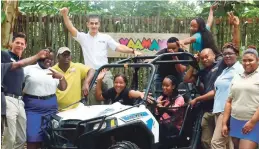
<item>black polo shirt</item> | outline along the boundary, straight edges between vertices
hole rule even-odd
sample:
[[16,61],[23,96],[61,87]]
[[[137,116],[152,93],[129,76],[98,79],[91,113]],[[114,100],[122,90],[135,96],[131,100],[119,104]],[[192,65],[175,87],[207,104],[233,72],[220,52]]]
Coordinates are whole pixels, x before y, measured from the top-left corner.
[[[223,60],[217,61],[210,67],[206,68],[205,68],[201,70],[197,73],[197,76],[200,76],[200,80],[203,85],[204,85],[204,89],[202,93],[202,95],[203,95],[213,90],[214,90],[214,84],[217,78],[227,66],[226,65]],[[211,111],[213,108],[214,100],[208,100],[210,101],[205,101],[201,103],[203,109],[207,111]]]
[[[168,64],[162,64],[158,65],[158,68],[156,73],[160,75],[163,78],[169,75],[172,75],[176,77],[180,80],[182,80],[183,76],[183,74],[182,73],[178,73],[175,67],[175,64],[170,63]],[[170,53],[166,50],[168,49],[166,48],[164,49],[163,49],[157,52],[156,55],[159,55],[165,53]],[[177,56],[179,60],[188,60],[188,57],[186,56],[181,55]],[[172,56],[166,56],[161,59],[162,60],[172,60]],[[179,48],[178,52],[186,52],[183,49]],[[182,64],[185,65],[186,67],[186,64]]]
[[[2,87],[1,87],[1,115],[6,115],[6,102],[4,92],[4,90],[6,88]],[[9,71],[11,69],[12,63],[1,63],[1,82],[3,82],[3,79],[7,71]],[[2,84],[1,86],[3,86]]]
[[121,100],[122,100],[122,104],[127,105],[133,105],[134,101],[134,99],[130,99],[129,96],[129,92],[130,90],[126,88],[119,94],[120,95],[116,97],[116,93],[117,95],[115,88],[113,87],[102,93],[103,98],[106,100],[111,100],[113,104],[114,103],[117,102]]
[[[24,79],[24,75],[23,68],[18,68],[14,70],[11,70],[7,71],[3,79],[3,81],[2,83],[5,89],[5,93],[14,94],[18,96],[22,96],[22,86]],[[10,51],[1,51],[1,63],[8,63],[15,62],[20,60],[19,57]]]

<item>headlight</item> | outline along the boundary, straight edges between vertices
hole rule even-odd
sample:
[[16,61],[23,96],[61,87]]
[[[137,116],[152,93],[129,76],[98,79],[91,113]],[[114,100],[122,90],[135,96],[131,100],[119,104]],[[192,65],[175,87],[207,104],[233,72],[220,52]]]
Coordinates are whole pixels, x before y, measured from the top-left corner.
[[[112,128],[117,126],[117,120],[115,119],[107,119],[102,125],[100,129],[100,130],[108,128]],[[93,129],[94,130],[98,129],[98,128],[101,123],[101,122],[94,124]]]
[[[98,124],[95,124],[93,128],[94,130],[98,129],[98,128],[100,124],[101,123],[96,123]],[[107,125],[106,122],[104,122],[100,129],[105,129]]]
[[51,122],[52,124],[52,128],[54,128],[55,129],[59,127],[59,122],[57,120],[53,119]]

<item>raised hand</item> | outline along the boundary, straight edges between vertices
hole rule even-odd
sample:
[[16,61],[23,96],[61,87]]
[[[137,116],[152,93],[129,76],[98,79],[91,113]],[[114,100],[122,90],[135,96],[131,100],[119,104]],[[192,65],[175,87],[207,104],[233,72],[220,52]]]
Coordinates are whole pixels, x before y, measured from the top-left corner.
[[50,52],[47,50],[42,50],[38,52],[37,55],[39,59],[44,59],[48,57]]
[[69,12],[69,9],[66,7],[62,7],[64,8],[60,9],[60,12],[62,16],[67,16]]
[[210,8],[210,9],[214,11],[215,10],[218,8],[218,3],[217,2],[213,4]]
[[228,20],[231,25],[238,26],[240,23],[240,21],[238,17],[236,15],[235,17],[232,11],[227,13],[228,15]]
[[104,77],[107,71],[107,69],[105,67],[103,70],[102,69],[98,75],[97,80],[102,80]]

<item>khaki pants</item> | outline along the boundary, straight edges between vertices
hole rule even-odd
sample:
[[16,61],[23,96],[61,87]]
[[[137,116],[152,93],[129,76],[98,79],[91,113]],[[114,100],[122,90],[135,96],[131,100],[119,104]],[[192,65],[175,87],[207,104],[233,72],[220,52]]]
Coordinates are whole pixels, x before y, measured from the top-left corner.
[[[95,83],[90,91],[88,97],[87,95],[88,100],[87,105],[100,105],[104,103],[107,104],[109,104],[110,101],[104,101],[104,102],[96,100],[95,94],[96,88],[96,81]],[[107,71],[102,81],[102,90],[103,92],[113,87],[113,77],[111,72],[109,71]]]
[[205,112],[202,119],[201,125],[202,129],[201,144],[203,148],[204,149],[211,149],[211,141],[215,127],[215,121],[214,114],[210,112]]
[[226,137],[222,136],[221,132],[222,128],[223,114],[224,113],[218,113],[220,114],[215,114],[215,119],[216,125],[212,139],[211,144],[211,148],[214,149],[234,149],[233,143],[231,139],[231,137]]
[[4,130],[3,139],[2,149],[23,149],[26,141],[26,116],[24,107],[24,103],[22,100],[7,96],[5,96],[6,100],[6,110],[7,126]]

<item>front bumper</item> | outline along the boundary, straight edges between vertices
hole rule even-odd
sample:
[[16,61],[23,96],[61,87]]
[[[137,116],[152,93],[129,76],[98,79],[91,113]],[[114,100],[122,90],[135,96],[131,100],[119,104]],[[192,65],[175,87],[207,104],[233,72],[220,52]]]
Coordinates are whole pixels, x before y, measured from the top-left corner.
[[88,120],[80,121],[82,120],[61,120],[60,122],[60,118],[56,115],[52,115],[54,116],[46,116],[42,118],[42,129],[44,133],[44,145],[46,148],[53,149],[74,149],[83,148],[87,147],[89,149],[93,149],[95,145],[95,139],[98,134],[102,131],[108,128],[114,127],[118,124],[117,123],[116,119],[107,119],[107,116],[102,116]]

